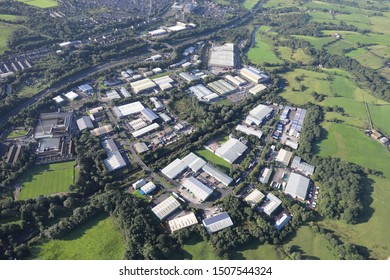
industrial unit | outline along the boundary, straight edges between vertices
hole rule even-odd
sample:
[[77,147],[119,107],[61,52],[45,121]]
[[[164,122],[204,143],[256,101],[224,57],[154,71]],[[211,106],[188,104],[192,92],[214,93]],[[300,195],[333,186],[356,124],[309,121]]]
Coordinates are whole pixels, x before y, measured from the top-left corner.
[[131,83],[130,84],[130,85],[135,93],[137,94],[146,91],[148,91],[156,87],[156,85],[153,81],[148,78],[147,78]]
[[250,125],[254,124],[256,125],[260,125],[267,116],[272,112],[272,108],[269,107],[261,104],[260,104],[250,111],[245,121],[246,124]]
[[207,86],[213,90],[220,95],[227,95],[232,93],[236,91],[236,88],[224,80],[222,79],[215,81],[208,84]]
[[198,223],[198,221],[194,213],[192,212],[189,213],[183,216],[168,221],[168,224],[172,233],[176,231],[190,226]]
[[217,169],[213,166],[207,163],[202,168],[202,170],[215,179],[221,183],[226,186],[229,186],[233,180],[232,178],[221,171]]
[[259,138],[259,139],[261,138],[263,134],[262,131],[254,129],[254,128],[242,125],[237,125],[236,128],[236,130],[244,133],[248,135],[253,135]]
[[276,161],[277,161],[281,163],[286,166],[288,166],[291,159],[293,153],[288,151],[284,149],[281,149],[278,153],[277,158],[276,156]]
[[223,212],[214,216],[204,219],[202,222],[206,229],[209,233],[214,233],[228,227],[233,226],[233,222],[227,212]]
[[230,68],[235,66],[235,51],[234,44],[230,43],[226,43],[225,45],[221,46],[217,46],[213,45],[210,50],[210,55],[209,66]]
[[263,210],[266,215],[271,216],[274,211],[281,205],[282,201],[277,197],[274,194],[270,193],[267,196],[268,201],[264,207]]
[[251,67],[245,67],[240,70],[240,75],[247,80],[254,83],[259,83],[268,80],[269,78],[265,73],[255,68]]
[[161,202],[151,209],[154,214],[161,220],[165,219],[168,216],[178,209],[180,206],[180,204],[174,197],[170,196],[169,197]]
[[244,200],[249,204],[252,206],[254,206],[262,201],[265,197],[265,196],[262,192],[257,189],[254,189]]
[[232,163],[238,159],[246,150],[248,147],[237,139],[233,138],[230,138],[230,139],[219,147],[214,153],[230,163]]
[[211,102],[219,98],[219,95],[211,91],[203,85],[202,84],[198,84],[189,88],[190,91],[196,96],[198,100],[202,101]]
[[86,116],[82,116],[84,117],[79,118],[76,122],[79,129],[81,131],[87,128],[94,128],[94,126],[90,118]]
[[286,186],[285,193],[291,195],[294,199],[298,198],[305,201],[306,197],[310,182],[310,179],[305,177],[302,175],[292,172]]
[[155,123],[152,124],[147,126],[136,131],[132,132],[132,136],[136,138],[140,137],[150,132],[159,128],[160,127],[159,124]]
[[89,132],[94,136],[99,136],[109,133],[113,131],[113,128],[111,124],[107,125],[105,125],[94,129]]
[[191,176],[191,177],[183,179],[182,186],[190,192],[197,198],[198,198],[200,202],[202,202],[206,201],[209,196],[213,193],[213,190],[211,189],[195,178]]
[[113,107],[113,111],[115,115],[119,118],[121,118],[129,115],[138,113],[142,111],[145,107],[144,106],[141,102],[137,101],[138,102],[135,102],[127,104],[121,106]]

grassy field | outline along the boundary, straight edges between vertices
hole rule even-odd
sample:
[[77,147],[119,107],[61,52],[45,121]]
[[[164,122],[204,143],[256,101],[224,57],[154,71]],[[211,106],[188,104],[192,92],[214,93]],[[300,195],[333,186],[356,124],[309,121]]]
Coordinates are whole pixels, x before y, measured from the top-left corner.
[[296,50],[295,50],[292,56],[292,57],[295,61],[300,62],[303,64],[307,64],[306,65],[310,63],[312,58],[311,57],[311,56],[305,54],[303,50],[300,48]]
[[369,176],[372,186],[372,190],[366,193],[365,200],[370,209],[365,214],[365,221],[356,225],[349,225],[343,222],[327,220],[320,223],[324,226],[335,231],[342,236],[345,241],[352,242],[367,248],[372,258],[381,259],[387,259],[390,255],[390,240],[387,233],[390,232],[390,225],[388,222],[388,214],[390,210],[390,205],[388,202],[390,198],[390,170],[388,167],[390,163],[390,153],[379,143],[370,139],[359,129],[344,124],[328,123],[324,123],[323,126],[328,133],[328,137],[319,143],[317,151],[322,156],[335,156],[347,161],[353,162],[365,167],[383,172],[385,178],[381,178],[374,176]]
[[267,244],[251,244],[241,248],[236,252],[233,253],[233,259],[238,260],[244,259],[249,260],[280,260],[281,258],[278,254],[273,245]]
[[291,247],[293,251],[297,251],[301,253],[303,259],[314,259],[329,260],[333,260],[337,259],[334,254],[332,250],[331,245],[325,237],[320,234],[315,234],[309,226],[302,226],[297,232],[295,237],[291,241],[284,245],[284,247]]
[[0,14],[0,20],[12,21],[10,22],[12,22],[17,20],[18,18],[18,16],[7,14]]
[[189,240],[183,247],[183,249],[186,253],[187,257],[193,260],[216,260],[221,259],[215,255],[212,247],[208,242],[204,241],[193,240]]
[[206,149],[202,149],[195,152],[196,154],[212,164],[216,167],[220,169],[226,173],[227,172],[229,172],[231,165],[231,164],[218,156],[210,151]]
[[16,138],[24,136],[28,134],[28,131],[24,130],[14,130],[7,136],[7,140],[8,139]]
[[17,29],[17,26],[1,22],[0,23],[0,55],[4,53],[4,51],[8,49],[7,40],[11,33]]
[[248,57],[251,61],[252,62],[256,64],[262,65],[266,63],[274,64],[278,64],[282,62],[275,54],[273,51],[273,47],[268,41],[262,34],[263,31],[260,28],[256,35],[256,41],[255,46],[248,51]]
[[243,4],[244,7],[249,10],[253,8],[259,1],[260,0],[245,0],[245,2]]
[[50,8],[58,6],[58,2],[54,0],[17,0],[17,1],[25,3],[29,5],[34,6],[41,8]]
[[32,169],[22,176],[21,180],[23,183],[22,191],[20,192],[19,199],[24,200],[30,198],[34,198],[40,195],[45,195],[52,194],[69,191],[69,187],[74,181],[73,177],[74,171],[74,167],[75,161],[70,161],[68,162],[57,163],[53,164],[39,165],[34,166]]
[[389,119],[390,113],[390,105],[385,105],[387,104],[381,105],[369,104],[370,111],[373,123],[375,127],[376,127],[388,135],[390,135],[390,123]]
[[125,248],[125,241],[115,227],[113,220],[109,217],[105,216],[101,216],[94,219],[77,229],[69,233],[64,239],[58,240],[52,240],[37,246],[33,249],[34,255],[34,259],[49,260],[119,260],[123,259]]
[[294,62],[294,59],[292,57],[292,53],[293,53],[291,48],[287,47],[284,47],[281,46],[277,47],[278,56],[285,60],[292,62]]
[[300,35],[293,35],[293,37],[307,41],[315,48],[317,49],[321,49],[324,45],[336,39],[330,36],[328,37],[316,37]]

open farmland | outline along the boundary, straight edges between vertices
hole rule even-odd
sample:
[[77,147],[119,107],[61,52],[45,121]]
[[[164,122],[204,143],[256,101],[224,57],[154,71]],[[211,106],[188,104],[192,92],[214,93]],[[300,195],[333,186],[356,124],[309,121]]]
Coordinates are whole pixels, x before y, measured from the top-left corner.
[[247,55],[251,62],[260,65],[264,65],[265,63],[274,64],[278,64],[282,62],[276,55],[273,50],[274,47],[272,46],[270,41],[265,38],[262,34],[264,30],[260,28],[257,33],[256,36],[255,42],[256,40],[256,42],[254,47],[250,49]]
[[123,259],[126,246],[125,245],[125,241],[116,228],[114,222],[110,217],[104,216],[100,216],[93,219],[84,225],[66,235],[63,239],[57,240],[52,240],[37,246],[33,249],[35,259],[50,260],[118,260]]
[[18,16],[7,14],[0,14],[0,20],[10,21],[12,22],[17,20],[18,18]]
[[17,1],[25,3],[29,5],[34,6],[41,8],[50,8],[58,6],[58,2],[55,0],[17,0]]
[[183,247],[183,249],[185,252],[186,257],[191,259],[194,260],[216,260],[220,259],[215,255],[214,250],[211,244],[210,244],[206,241],[200,241],[193,239],[189,239]]
[[74,175],[76,172],[74,169],[75,161],[71,161],[69,162],[65,162],[52,164],[38,165],[34,166],[32,169],[22,176],[22,189],[19,195],[19,199],[24,200],[30,198],[35,198],[41,195],[56,194],[54,193],[69,192],[69,186],[74,183]]
[[7,42],[8,38],[11,34],[11,33],[17,29],[17,26],[1,22],[0,23],[0,55],[4,53],[8,48]]

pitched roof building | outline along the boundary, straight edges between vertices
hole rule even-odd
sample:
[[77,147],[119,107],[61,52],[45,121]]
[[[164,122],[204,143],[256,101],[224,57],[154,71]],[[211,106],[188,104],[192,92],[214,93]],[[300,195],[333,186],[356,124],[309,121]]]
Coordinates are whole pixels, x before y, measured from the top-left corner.
[[233,225],[233,223],[230,217],[227,212],[223,212],[209,218],[204,219],[202,222],[206,229],[209,233],[214,233],[225,228],[229,227]]

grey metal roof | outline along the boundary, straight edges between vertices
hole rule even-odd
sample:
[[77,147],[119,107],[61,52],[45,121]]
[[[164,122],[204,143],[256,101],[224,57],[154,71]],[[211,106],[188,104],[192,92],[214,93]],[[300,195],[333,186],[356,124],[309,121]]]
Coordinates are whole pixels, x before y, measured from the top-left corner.
[[306,196],[310,181],[310,179],[303,176],[299,174],[292,172],[290,175],[285,191],[286,193],[291,195],[294,198],[298,197],[299,198],[303,200],[307,197]]

